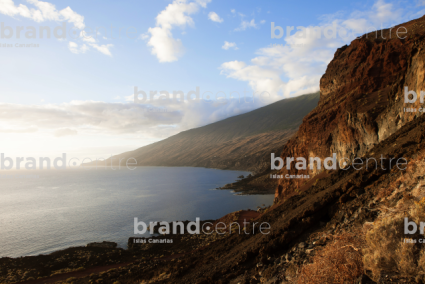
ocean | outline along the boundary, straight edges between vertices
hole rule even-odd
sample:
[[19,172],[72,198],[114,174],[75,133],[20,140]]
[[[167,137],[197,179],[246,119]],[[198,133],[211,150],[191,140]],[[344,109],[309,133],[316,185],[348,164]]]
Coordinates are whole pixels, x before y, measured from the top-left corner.
[[126,248],[128,238],[134,236],[133,227],[135,217],[144,222],[158,221],[195,220],[196,216],[203,220],[219,218],[231,212],[243,209],[255,209],[263,204],[270,205],[273,201],[273,195],[239,196],[228,190],[215,190],[216,188],[235,181],[238,176],[250,174],[248,172],[188,167],[139,167],[134,170],[103,168],[84,168],[61,170],[0,170],[0,257],[13,257],[46,254],[73,246],[83,246],[91,242],[112,241],[118,243],[119,247]]

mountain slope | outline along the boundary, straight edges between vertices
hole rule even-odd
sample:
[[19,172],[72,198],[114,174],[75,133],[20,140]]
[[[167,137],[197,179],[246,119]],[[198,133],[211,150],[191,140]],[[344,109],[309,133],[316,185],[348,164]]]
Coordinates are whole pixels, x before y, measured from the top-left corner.
[[[338,262],[335,266],[335,257],[339,250],[332,253],[332,267],[319,263],[320,271],[332,276],[336,269],[350,277],[350,281],[296,282],[304,268],[312,264],[315,257],[345,233],[362,235],[358,230],[365,223],[365,230],[375,225],[380,206],[394,210],[399,202],[405,200],[418,203],[424,197],[425,153],[425,115],[410,122],[368,151],[363,159],[386,157],[385,170],[372,166],[361,169],[336,170],[323,173],[316,182],[306,185],[303,191],[259,213],[245,210],[231,213],[213,222],[221,228],[248,214],[257,216],[246,219],[248,230],[235,230],[211,234],[172,234],[154,237],[154,239],[173,239],[173,243],[134,243],[134,237],[129,238],[130,250],[94,247],[74,247],[47,255],[32,256],[20,258],[0,258],[0,282],[39,283],[51,283],[71,279],[76,283],[87,283],[101,278],[102,283],[296,283],[424,283],[414,279],[423,279],[423,274],[403,274],[396,270],[382,272],[383,281],[370,282],[356,281],[361,275],[354,269],[339,269],[350,263]],[[409,162],[405,170],[394,166],[389,169],[389,157],[405,157]],[[347,259],[355,252],[361,255],[363,250],[344,240],[342,252],[347,252]],[[389,240],[387,232],[379,232],[380,242],[372,245],[389,244],[396,238],[398,243],[403,244],[395,233]],[[386,252],[396,259],[401,259],[403,252],[393,250]],[[363,265],[360,273],[370,274],[371,267]],[[258,230],[261,224],[268,224],[263,232]],[[33,275],[45,278],[34,280]],[[425,247],[417,245],[423,252]],[[74,267],[86,268],[81,270]]]
[[[303,117],[315,107],[319,99],[319,92],[294,98],[285,99],[247,113],[225,119],[212,124],[182,132],[166,139],[138,149],[115,156],[112,163],[117,164],[118,158],[125,159],[132,157],[136,159],[138,166],[188,166],[244,170],[258,172],[269,167],[269,156],[271,151],[279,153],[286,141],[295,133],[302,121]],[[105,162],[110,165],[110,159]]]
[[[179,235],[170,234],[158,238],[180,240],[169,244],[161,243],[150,246],[141,243],[138,250],[129,252],[142,257],[128,265],[96,275],[87,273],[84,279],[72,279],[77,283],[86,283],[93,280],[126,283],[144,282],[155,283],[424,283],[425,268],[422,264],[425,253],[422,234],[402,233],[406,228],[403,219],[408,217],[417,224],[425,219],[425,117],[419,113],[405,113],[399,108],[405,105],[395,91],[406,83],[411,90],[420,90],[424,83],[424,37],[418,37],[414,34],[413,41],[406,41],[404,48],[395,51],[391,42],[353,42],[353,48],[346,47],[337,52],[322,80],[322,97],[319,106],[306,117],[297,135],[283,150],[283,155],[297,156],[306,153],[326,155],[337,150],[339,155],[346,149],[354,155],[361,155],[364,167],[323,171],[301,186],[296,194],[286,195],[295,183],[291,184],[280,193],[279,201],[269,208],[252,211],[237,211],[218,219],[226,224],[242,219],[243,214],[252,216],[257,212],[257,217],[247,218],[247,230],[231,230],[227,233],[219,232],[215,235],[191,234],[179,239]],[[29,257],[16,259],[0,258],[1,278],[16,281],[20,274],[27,278],[31,275],[49,276],[55,266],[54,257],[63,262],[63,256],[58,253],[47,260],[45,256]],[[414,25],[425,26],[425,17],[405,24],[414,32]],[[348,239],[347,234],[365,240],[356,245]],[[87,267],[87,256],[78,252],[83,267]],[[389,86],[393,91],[386,93],[387,97],[380,98],[379,94]],[[365,91],[360,102],[356,86]],[[408,161],[398,168],[398,158],[403,158]],[[394,69],[386,71],[390,60],[395,64]],[[366,55],[362,61],[357,58],[360,52]],[[257,230],[266,223],[266,232]],[[363,45],[371,49],[367,52],[358,46]],[[26,283],[46,282],[47,278]],[[361,263],[352,262],[356,254]],[[413,211],[419,219],[410,218]],[[402,241],[414,238],[416,243]],[[79,263],[75,256],[71,264]],[[367,164],[371,159],[379,162]],[[377,103],[378,97],[382,103],[382,107]],[[397,57],[404,63],[397,64]],[[334,89],[333,95],[326,91]],[[62,274],[64,280],[70,277]]]
[[[280,156],[284,159],[288,157],[305,157],[307,161],[311,157],[319,157],[322,161],[336,152],[338,162],[344,158],[351,160],[362,156],[375,145],[384,140],[408,122],[419,116],[421,112],[404,112],[405,108],[420,108],[419,93],[425,89],[425,35],[424,31],[425,17],[423,17],[391,28],[396,31],[399,27],[404,27],[408,32],[405,39],[401,39],[394,35],[390,36],[390,29],[370,33],[352,41],[350,45],[339,48],[335,54],[320,82],[320,100],[318,106],[306,116],[296,136],[291,139],[285,146]],[[306,183],[305,179],[285,179],[281,179],[274,195],[281,200],[293,195]],[[296,170],[293,165],[289,171],[284,167],[279,174],[302,175],[308,175],[312,177],[321,173],[323,168],[319,170],[315,164],[311,171],[309,164],[306,170]],[[416,92],[419,99],[414,103],[404,103],[404,91],[405,87]]]

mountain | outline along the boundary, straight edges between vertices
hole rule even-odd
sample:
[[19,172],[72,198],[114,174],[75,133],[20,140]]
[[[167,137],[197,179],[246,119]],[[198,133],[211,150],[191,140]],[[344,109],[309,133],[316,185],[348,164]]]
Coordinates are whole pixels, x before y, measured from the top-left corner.
[[[282,174],[309,174],[312,178],[301,181],[282,178],[276,191],[276,202],[270,207],[257,210],[243,210],[226,215],[210,224],[217,231],[197,234],[170,234],[149,239],[163,239],[168,243],[134,242],[134,238],[129,238],[129,250],[121,251],[86,247],[72,248],[46,256],[36,256],[13,259],[5,257],[0,260],[0,282],[50,283],[57,281],[116,283],[321,283],[425,283],[425,248],[422,224],[425,219],[425,117],[422,113],[419,97],[425,83],[425,17],[401,25],[409,30],[408,38],[401,40],[388,38],[390,30],[382,30],[385,40],[359,39],[338,50],[321,81],[321,96],[318,106],[306,116],[297,133],[283,148],[281,158],[318,156],[322,160],[333,152],[340,158],[357,158],[356,163],[364,166],[354,168],[353,164],[333,170],[280,170]],[[416,92],[418,99],[415,103],[412,97],[404,98],[404,87]],[[225,232],[234,221],[242,227],[236,225]],[[399,159],[407,160],[399,166]]]
[[[425,116],[421,116],[409,122],[366,152],[362,160],[385,157],[384,169],[380,167],[365,167],[359,171],[354,169],[327,171],[316,176],[315,181],[307,184],[299,193],[258,211],[246,210],[231,213],[215,221],[209,220],[214,228],[229,228],[234,221],[241,225],[229,233],[222,231],[202,234],[172,234],[148,238],[157,242],[136,243],[133,237],[129,238],[129,249],[102,247],[73,247],[47,255],[31,256],[19,258],[0,258],[0,283],[62,283],[66,282],[83,283],[97,282],[105,283],[280,283],[424,283],[425,271],[422,260],[425,253],[425,247],[422,243],[408,244],[402,242],[404,226],[403,219],[410,214],[420,214],[420,221],[425,220],[425,210],[423,184],[425,173]],[[389,158],[396,158],[405,157],[409,162],[406,168],[390,167]],[[423,234],[414,234],[406,237],[423,239]],[[247,221],[247,229],[240,230],[243,221]],[[266,230],[259,231],[264,223]]]
[[[323,161],[326,157],[330,157],[335,153],[338,161],[362,156],[373,147],[384,140],[407,123],[422,114],[419,110],[421,104],[419,98],[421,91],[425,89],[425,53],[424,34],[425,18],[424,17],[385,30],[372,32],[352,41],[350,45],[339,48],[335,54],[320,82],[320,99],[317,107],[306,116],[297,133],[285,146],[281,154],[281,158],[292,157],[304,157],[308,162],[309,157],[318,157]],[[274,195],[279,199],[285,199],[297,193],[307,181],[303,179],[285,179],[281,179]],[[324,171],[323,166],[320,170],[314,165],[313,169],[298,170],[292,165],[291,169],[282,168],[280,175],[308,175],[312,178]],[[418,98],[415,103],[404,103],[404,97],[405,87],[410,91],[415,91]],[[401,35],[406,39],[402,39],[394,33],[399,29],[407,29],[407,34]],[[415,108],[417,112],[405,112],[405,108]]]
[[[201,127],[185,131],[161,141],[113,157],[112,163],[116,164],[119,158],[136,158],[138,166],[186,166],[241,170],[256,172],[262,171],[269,166],[269,155],[271,151],[279,153],[286,141],[295,133],[302,121],[303,117],[315,107],[319,99],[319,93],[315,93],[292,98],[284,99],[250,112],[232,117]],[[105,163],[110,164],[112,159],[108,159]]]

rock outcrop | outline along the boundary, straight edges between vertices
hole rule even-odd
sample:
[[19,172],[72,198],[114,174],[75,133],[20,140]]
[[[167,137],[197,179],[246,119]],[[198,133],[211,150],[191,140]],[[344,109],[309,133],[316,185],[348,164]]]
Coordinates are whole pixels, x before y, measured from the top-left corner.
[[[280,171],[280,175],[309,175],[311,179],[324,171],[323,162],[325,158],[330,157],[335,153],[338,161],[351,161],[356,157],[361,157],[374,146],[388,137],[408,122],[420,115],[420,92],[425,90],[424,76],[425,72],[425,17],[388,29],[370,33],[352,41],[350,45],[338,49],[335,54],[320,82],[320,99],[317,107],[305,117],[296,135],[285,146],[281,154],[284,161],[289,157],[304,157],[308,162],[310,157],[319,157],[322,161],[321,170],[315,164],[304,169],[296,170],[294,161],[288,171],[284,166]],[[276,200],[282,200],[300,192],[309,180],[303,179],[293,179],[281,178],[275,193]],[[418,98],[415,103],[404,103],[404,91],[405,87],[416,92]],[[416,108],[416,112],[405,112],[405,108]],[[395,34],[398,28],[402,31],[407,30],[406,34]]]
[[[385,159],[384,169],[366,166],[359,170],[353,168],[322,172],[316,169],[307,172],[314,176],[304,184],[282,182],[277,196],[285,200],[259,212],[238,211],[225,216],[213,223],[224,225],[249,219],[252,226],[269,223],[267,232],[250,230],[221,232],[220,228],[212,234],[175,234],[150,238],[173,238],[173,242],[149,246],[149,243],[134,242],[135,238],[129,238],[129,250],[83,247],[71,248],[45,256],[41,255],[14,259],[0,258],[0,283],[13,283],[25,281],[29,283],[63,282],[88,283],[312,283],[304,280],[312,279],[319,283],[424,283],[424,268],[403,273],[382,261],[385,269],[373,272],[365,261],[365,251],[384,259],[376,248],[378,243],[386,243],[385,248],[400,240],[399,236],[393,233],[397,226],[387,226],[388,230],[379,230],[376,238],[362,243],[363,233],[376,225],[384,213],[397,210],[405,216],[406,208],[398,206],[410,202],[420,214],[425,214],[425,128],[425,117],[418,113],[404,112],[405,105],[401,92],[405,86],[419,93],[424,84],[422,36],[415,32],[417,27],[423,28],[423,18],[405,24],[412,36],[404,41],[360,39],[339,50],[322,79],[322,94],[319,106],[305,118],[297,137],[284,147],[284,154],[296,157],[318,156],[324,158],[334,152],[340,157],[364,156],[360,160],[403,157],[409,161],[405,167],[389,167],[394,164]],[[410,269],[418,263],[412,256],[422,256],[425,249],[422,242],[415,245],[402,245],[411,250],[386,249],[387,256]],[[358,261],[359,266],[349,266],[353,259]],[[326,276],[325,280],[314,277],[318,274]],[[408,107],[419,108],[419,101]],[[335,272],[339,273],[345,278],[336,278]],[[399,261],[403,255],[408,261]]]
[[102,242],[93,242],[86,245],[86,247],[92,247],[109,248],[117,248],[117,243],[113,242],[104,241]]

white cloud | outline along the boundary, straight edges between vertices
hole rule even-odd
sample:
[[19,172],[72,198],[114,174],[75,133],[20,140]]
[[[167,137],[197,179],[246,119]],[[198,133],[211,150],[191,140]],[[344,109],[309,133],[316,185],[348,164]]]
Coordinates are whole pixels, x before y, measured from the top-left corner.
[[175,26],[184,27],[187,25],[192,26],[194,25],[193,19],[189,15],[197,12],[199,8],[195,2],[186,3],[188,2],[185,0],[176,0],[167,6],[165,10],[161,11],[156,18],[157,25],[165,29],[171,29]]
[[[7,129],[2,132],[23,132],[22,128],[28,132],[37,130],[45,132],[49,131],[58,136],[68,135],[76,132],[87,133],[121,134],[126,133],[135,133],[146,130],[148,128],[163,125],[171,125],[179,123],[182,119],[182,115],[179,111],[159,112],[146,112],[147,106],[145,105],[130,103],[110,103],[90,101],[76,101],[70,103],[58,104],[36,105],[0,104],[0,129]],[[24,111],[26,115],[18,115]]]
[[70,42],[69,41],[68,46],[71,52],[76,53],[74,54],[78,54],[79,53],[78,44],[74,42]]
[[0,128],[0,133],[33,133],[38,131],[38,129],[34,127],[30,127],[28,128],[16,128],[14,129]]
[[[84,17],[75,12],[69,7],[63,9],[58,11],[54,5],[50,3],[37,0],[27,0],[27,2],[35,6],[35,8],[30,8],[22,4],[16,6],[13,0],[0,0],[0,13],[9,16],[14,17],[19,16],[31,19],[37,22],[54,21],[58,22],[61,21],[65,21],[71,23],[75,27],[81,30],[79,40],[82,40],[84,43],[80,45],[77,43],[72,41],[68,42],[68,47],[71,52],[75,54],[79,54],[87,52],[92,47],[105,55],[112,56],[112,55],[109,49],[113,45],[101,45],[97,44],[97,40],[92,36],[88,36],[84,30],[85,28]],[[60,41],[67,41],[61,38]]]
[[114,46],[111,44],[100,45],[91,42],[97,42],[95,41],[88,40],[88,45],[86,44],[79,45],[79,44],[70,41],[68,44],[68,47],[71,52],[75,54],[79,54],[86,53],[90,48],[91,47],[95,49],[104,54],[112,57],[112,53],[110,52],[110,48]]
[[[229,93],[219,93],[221,98],[224,94],[229,99],[223,104],[202,100],[190,102],[159,101],[159,99],[155,99],[148,104],[122,103],[110,103],[91,101],[78,101],[61,104],[31,105],[5,104],[0,102],[0,133],[27,133],[36,132],[58,137],[77,135],[81,137],[94,137],[91,135],[124,135],[131,138],[140,137],[158,139],[167,137],[192,128],[201,126],[255,109],[264,105],[264,102],[250,99],[251,94],[247,94],[245,99],[242,92],[238,100],[236,92],[232,92],[232,101]],[[160,111],[155,112],[151,109],[164,109],[164,113]],[[201,95],[208,90],[200,90]]]
[[124,96],[124,100],[127,102],[134,102],[134,94],[130,94],[132,95]]
[[59,129],[54,132],[54,136],[57,137],[62,137],[66,136],[77,135],[78,133],[78,131],[67,128],[62,128],[64,129]]
[[269,69],[254,65],[248,65],[243,62],[239,61],[233,61],[229,62],[226,62],[221,65],[222,74],[228,75],[226,77],[242,81],[247,81],[251,88],[256,92],[262,93],[263,92],[268,92],[270,95],[275,97],[278,93],[283,91],[285,85],[283,81],[281,80],[279,71]]
[[146,40],[149,38],[149,35],[145,33],[141,34],[140,33],[139,39]]
[[88,36],[84,30],[80,32],[80,38],[84,41],[90,43],[95,43],[96,41],[92,36]]
[[[422,6],[425,6],[425,0],[418,0],[417,5],[415,5],[419,8],[416,11],[416,12],[410,19],[421,17],[425,14],[425,8],[424,10]],[[422,9],[420,8],[418,7],[422,7]]]
[[234,61],[226,62],[221,65],[221,73],[230,78],[248,82],[249,86],[255,91],[261,93],[265,91],[269,93],[271,97],[271,101],[275,101],[285,97],[289,97],[316,91],[319,89],[319,80],[333,56],[333,49],[328,47],[329,42],[324,41],[319,44],[314,40],[305,40],[303,41],[290,37],[286,44],[262,48],[257,51],[257,57],[251,59],[251,65],[240,61]]
[[379,0],[373,5],[373,9],[375,9],[374,17],[375,21],[382,23],[386,22],[387,20],[392,18],[395,19],[399,17],[400,17],[400,11],[394,11],[394,5],[391,3],[387,3],[383,0]]
[[243,31],[247,29],[248,28],[256,28],[258,27],[257,24],[256,24],[254,19],[252,19],[252,20],[248,22],[249,21],[244,21],[243,19],[239,27],[234,30],[236,31]]
[[71,42],[68,43],[68,47],[71,52],[75,54],[85,53],[85,52],[89,50],[89,48],[86,44],[82,44],[80,47],[77,43],[69,41]]
[[148,32],[152,35],[147,45],[152,47],[151,53],[157,56],[159,62],[172,62],[178,60],[178,58],[182,56],[183,52],[183,45],[180,39],[174,39],[170,30],[165,29],[160,27],[153,28],[149,28]]
[[264,20],[261,20],[260,23],[263,24],[267,21]]
[[235,13],[237,11],[235,9],[231,9],[231,13]]
[[29,3],[33,5],[39,9],[32,8],[28,8],[26,5],[20,4],[17,7],[12,0],[0,0],[0,13],[6,15],[14,17],[15,16],[20,16],[31,19],[37,22],[52,21],[66,21],[73,24],[76,28],[81,29],[85,29],[84,17],[73,11],[69,6],[59,11],[56,8],[53,4],[46,2],[35,0],[28,0]]
[[98,45],[96,44],[91,44],[89,45],[96,49],[100,52],[104,54],[112,57],[112,55],[109,49],[114,46],[113,45],[113,44]]
[[[319,26],[322,32],[321,39],[313,36],[302,36],[303,30],[295,28],[290,37],[286,37],[286,30],[284,26],[285,37],[274,39],[276,45],[262,48],[256,52],[256,57],[252,58],[249,64],[237,60],[225,62],[221,65],[221,73],[229,78],[247,82],[253,90],[260,93],[266,91],[271,94],[272,101],[319,90],[320,78],[326,70],[327,65],[332,59],[337,48],[350,43],[357,34],[352,34],[347,38],[338,37],[334,38],[326,38],[323,33],[324,28],[334,24],[338,26],[355,32],[368,31],[372,28],[381,29],[381,24],[385,27],[390,27],[395,18],[401,20],[401,14],[400,10],[382,0],[378,0],[369,11],[356,11],[344,17],[343,13],[321,16],[322,24]],[[305,28],[306,35],[312,35],[315,27],[310,26]],[[247,21],[238,30],[242,30],[248,27],[255,27],[255,22],[249,25]]]
[[231,42],[229,42],[225,41],[223,47],[222,45],[222,49],[227,50],[231,48],[235,49],[233,50],[238,50],[238,48],[236,44],[237,43]]
[[156,27],[150,28],[149,27],[148,32],[151,36],[147,44],[147,45],[151,47],[151,53],[155,55],[160,62],[172,62],[178,60],[178,58],[182,56],[184,49],[183,45],[180,39],[174,39],[171,30],[176,26],[183,28],[187,26],[194,26],[193,20],[189,15],[196,13],[199,9],[200,6],[205,8],[207,4],[211,0],[198,0],[195,2],[188,2],[185,0],[175,0],[156,16]]
[[213,0],[196,0],[196,1],[201,7],[206,8],[208,3],[209,3]]
[[214,12],[210,12],[208,15],[208,18],[213,21],[215,22],[222,23],[224,20],[221,18],[220,18],[218,14]]

